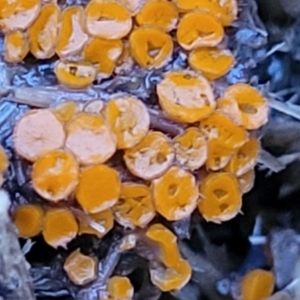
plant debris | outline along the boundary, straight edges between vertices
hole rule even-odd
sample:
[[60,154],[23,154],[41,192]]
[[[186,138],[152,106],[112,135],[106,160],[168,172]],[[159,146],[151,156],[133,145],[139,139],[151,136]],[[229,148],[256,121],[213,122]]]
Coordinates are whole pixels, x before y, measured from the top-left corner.
[[10,220],[7,213],[9,204],[6,192],[0,191],[4,205],[0,240],[7,246],[0,250],[0,260],[3,265],[0,275],[0,299],[25,299],[132,300],[195,299],[227,300],[298,299],[300,295],[299,250],[299,215],[298,202],[300,187],[297,177],[300,171],[299,136],[300,105],[297,34],[299,27],[298,6],[250,0],[131,0],[64,0],[60,1],[38,0],[4,0],[0,7],[1,54],[0,69],[0,185],[11,197]]

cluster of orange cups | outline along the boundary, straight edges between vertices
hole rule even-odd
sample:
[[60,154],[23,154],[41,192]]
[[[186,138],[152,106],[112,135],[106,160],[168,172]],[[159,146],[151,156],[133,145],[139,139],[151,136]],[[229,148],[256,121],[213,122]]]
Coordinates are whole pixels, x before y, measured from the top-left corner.
[[[107,78],[116,73],[125,71],[136,63],[146,69],[158,69],[163,67],[171,60],[175,42],[187,53],[190,70],[180,70],[165,72],[156,87],[159,105],[165,117],[181,125],[182,132],[174,137],[162,132],[151,130],[150,113],[142,100],[128,94],[114,94],[108,101],[96,100],[86,103],[66,101],[48,109],[29,110],[18,121],[13,132],[14,148],[18,155],[32,163],[32,188],[46,201],[44,206],[31,204],[19,206],[14,212],[14,220],[21,237],[30,238],[42,233],[46,242],[53,247],[64,247],[79,234],[93,234],[100,238],[110,231],[115,221],[125,228],[141,228],[145,239],[156,245],[159,255],[160,266],[150,270],[151,279],[163,292],[181,288],[190,280],[191,270],[189,263],[180,256],[175,235],[161,224],[150,224],[157,213],[169,221],[177,221],[188,217],[197,209],[205,220],[217,223],[225,222],[233,218],[241,211],[243,194],[251,190],[260,145],[254,133],[268,121],[268,105],[266,99],[256,88],[244,83],[235,84],[222,90],[221,97],[216,98],[211,83],[224,75],[234,66],[234,57],[224,44],[224,27],[229,26],[237,17],[238,9],[236,0],[148,0],[91,0],[86,7],[73,6],[62,9],[53,1],[27,0],[1,1],[0,10],[0,26],[5,35],[5,57],[8,62],[21,62],[29,51],[38,59],[46,59],[58,54],[55,72],[60,83],[70,88],[86,88],[96,79]],[[66,261],[65,270],[74,284],[83,285],[96,279],[97,263],[76,250]],[[127,278],[110,278],[108,285],[107,299],[132,298],[133,289]],[[111,165],[115,152],[122,153],[124,165],[137,180],[123,182],[120,170]],[[7,158],[0,153],[0,174],[7,168]]]
[[164,66],[171,60],[175,43],[179,44],[184,50],[189,51],[189,63],[192,68],[203,73],[210,80],[214,80],[226,74],[234,64],[234,55],[226,49],[226,45],[220,45],[224,37],[224,27],[229,26],[237,18],[238,8],[236,0],[219,1],[215,0],[135,0],[131,1],[121,0],[92,0],[85,6],[71,6],[63,9],[53,0],[17,0],[11,1],[3,0],[0,7],[0,28],[5,35],[5,57],[6,61],[15,63],[23,60],[29,52],[37,59],[47,59],[52,57],[56,54],[59,58],[55,67],[55,72],[59,81],[64,85],[70,88],[84,88],[91,84],[96,78],[100,80],[109,77],[115,72],[125,71],[132,66],[134,61],[144,68],[149,69],[157,69]]

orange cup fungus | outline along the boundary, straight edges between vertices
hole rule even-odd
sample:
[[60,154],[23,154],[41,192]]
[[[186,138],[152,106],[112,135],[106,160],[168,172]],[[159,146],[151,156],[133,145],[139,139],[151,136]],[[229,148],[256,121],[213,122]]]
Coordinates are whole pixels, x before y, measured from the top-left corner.
[[176,267],[172,268],[159,267],[150,269],[150,276],[152,283],[158,287],[161,291],[166,292],[174,290],[179,290],[185,286],[190,280],[192,274],[192,270],[190,266],[186,260],[180,259]]
[[239,182],[241,192],[244,194],[244,193],[248,193],[253,187],[254,186],[255,174],[254,170],[252,169],[237,178]]
[[75,238],[78,232],[78,225],[75,218],[71,212],[67,209],[61,208],[54,208],[48,210],[45,215],[43,229],[42,233],[46,243],[55,248],[61,247],[66,248],[68,243]]
[[56,52],[59,57],[64,57],[76,54],[80,52],[83,48],[85,44],[88,40],[88,36],[85,32],[85,12],[83,7],[79,6],[72,6],[67,8],[62,12],[61,21],[56,48]]
[[157,265],[153,264],[150,268],[150,276],[152,283],[158,287],[161,291],[165,292],[173,290],[178,290],[185,286],[189,280],[191,276],[192,271],[190,266],[188,262],[181,258],[177,243],[177,237],[169,230],[164,226],[160,224],[154,224],[147,230],[146,235],[148,238],[158,246],[159,254],[159,259],[162,264]]
[[109,100],[106,106],[105,111],[105,116],[108,124],[111,130],[116,137],[117,141],[117,147],[120,149],[125,149],[130,148],[134,146],[138,143],[145,137],[148,132],[150,124],[150,117],[146,107],[140,100],[132,96],[117,97],[117,96]]
[[165,74],[164,78],[157,86],[157,92],[160,105],[165,113],[172,119],[179,122],[188,123],[194,123],[206,117],[212,113],[215,107],[215,104],[213,92],[209,82],[203,77],[195,72],[187,71],[174,71]]
[[154,200],[154,204],[157,212],[170,221],[174,221],[182,219],[189,216],[193,211],[197,205],[199,195],[196,183],[194,176],[190,173],[178,167],[173,166],[163,175],[159,178],[152,181],[152,192]]
[[3,147],[0,144],[0,173],[3,173],[7,169],[9,164],[7,156]]
[[63,123],[65,123],[71,120],[75,114],[79,111],[79,108],[76,102],[72,101],[65,101],[55,106],[52,110],[53,114],[57,117],[57,119]]
[[238,13],[238,1],[236,0],[229,0],[221,1],[223,0],[219,0],[217,1],[216,1],[219,6],[223,11],[223,12],[219,18],[224,26],[228,26],[232,24],[231,23],[237,19]]
[[226,168],[226,171],[233,173],[238,177],[246,173],[252,169],[253,169],[256,164],[259,152],[259,148],[260,146],[259,141],[253,138],[250,138],[245,144],[238,149],[230,161]]
[[[110,1],[114,1],[118,3],[124,7],[129,11],[132,16],[134,16],[140,11],[144,4],[145,4],[146,0],[109,0]],[[107,1],[108,0],[103,0],[103,1]]]
[[99,238],[101,238],[109,232],[112,228],[114,224],[114,220],[112,212],[110,209],[109,209],[93,214],[88,215],[92,220],[92,221],[96,226],[93,227],[93,224],[89,224],[85,223],[81,220],[79,220],[79,235],[86,234],[90,234],[95,235]]
[[234,57],[232,53],[228,50],[222,50],[215,48],[204,47],[202,48],[198,48],[192,51],[189,55],[189,64],[194,70],[199,71],[209,80],[215,80],[225,75],[232,67],[234,63]]
[[64,145],[65,139],[65,133],[62,124],[50,110],[46,109],[40,109],[38,110],[31,110],[24,115],[17,123],[14,129],[13,137],[14,141],[14,147],[17,153],[24,158],[30,161],[34,161],[36,160],[50,151],[59,149]]
[[13,217],[14,223],[18,231],[19,236],[23,238],[31,238],[41,233],[43,226],[43,222],[44,212],[40,205],[21,205],[16,208],[16,209],[13,214]]
[[243,300],[264,300],[271,296],[273,292],[275,284],[275,279],[274,275],[270,271],[266,271],[261,269],[256,269],[247,273],[243,279],[241,285],[241,292]]
[[106,162],[116,151],[116,142],[114,137],[110,131],[101,115],[91,114],[82,112],[73,117],[71,121],[67,123],[65,128],[66,132],[66,140],[65,147],[73,153],[80,164],[86,165],[102,163]]
[[235,176],[230,173],[224,173],[212,173],[207,176],[202,182],[200,186],[200,191],[201,199],[198,205],[199,210],[205,220],[217,223],[227,221],[233,218],[240,212],[242,203],[241,194],[239,184]]
[[248,134],[246,130],[240,126],[236,125],[233,121],[226,116],[220,113],[216,112],[200,122],[200,128],[207,136],[210,141],[216,139],[224,147],[231,149],[236,149],[242,146],[248,139]]
[[138,234],[131,233],[131,234],[124,235],[122,239],[119,247],[120,251],[125,251],[130,250],[136,247],[137,242],[138,238]]
[[81,286],[90,283],[96,279],[98,275],[98,260],[95,258],[81,254],[80,249],[77,249],[70,254],[66,259],[64,263],[63,268],[67,274],[69,279],[75,284]]
[[158,244],[159,252],[161,261],[165,264],[164,265],[171,268],[176,266],[181,258],[178,247],[177,242],[177,237],[168,229],[164,226],[160,224],[155,224],[150,226],[146,233],[146,236],[152,241]]
[[130,14],[128,10],[121,5],[116,2],[110,1],[101,1],[93,0],[86,6],[86,15],[87,19],[86,22],[87,31],[91,36],[106,39],[119,39],[126,36],[130,31],[132,27],[132,19]]
[[107,285],[107,289],[109,296],[108,300],[109,299],[116,300],[132,300],[133,294],[134,294],[134,290],[132,285],[130,281],[127,277],[116,276],[112,276],[108,281]]
[[170,141],[163,133],[154,131],[148,133],[138,144],[131,148],[125,150],[124,158],[126,166],[132,174],[136,176],[146,180],[150,180],[160,176],[167,171],[167,170],[171,165],[174,159],[175,154]]
[[74,89],[82,89],[87,87],[92,84],[96,77],[97,72],[94,66],[90,63],[86,61],[79,61],[75,62],[69,61],[57,61],[54,71],[59,82],[69,88]]
[[6,52],[5,50],[5,60],[8,62],[16,63],[20,62],[26,57],[29,52],[29,44],[27,34],[21,31],[16,31],[8,33],[7,33],[4,40]]
[[38,15],[40,11],[41,7],[40,0],[16,0],[12,1],[6,0],[2,0],[0,4],[0,28],[2,32],[8,32],[18,30],[26,30],[34,21]]
[[218,0],[174,0],[179,10],[183,12],[186,12],[198,10],[208,12],[216,16],[221,22],[225,26],[229,26],[237,17],[238,9],[237,0],[224,0],[226,1]]
[[53,4],[48,4],[43,7],[39,15],[28,31],[30,43],[30,50],[33,55],[38,59],[46,59],[51,57],[55,54],[55,50],[57,41],[58,31],[58,27],[60,19],[60,9],[57,5]]
[[166,33],[159,28],[145,27],[141,27],[134,30],[131,34],[129,38],[131,54],[135,61],[142,67],[146,69],[159,69],[167,63],[171,57],[173,50],[173,42],[171,36]]
[[155,211],[152,196],[149,187],[143,184],[139,184],[127,182],[122,184],[121,189],[121,193],[118,202],[114,205],[113,209],[115,218],[118,223],[127,228],[133,228],[138,227],[142,228],[146,227],[149,223],[155,216]]
[[[97,38],[93,38],[85,47],[83,53],[83,57],[88,61],[97,66],[98,77],[105,78],[111,76],[115,68],[116,62],[122,54],[123,49],[123,45],[121,40],[112,40]],[[98,50],[101,49],[101,51]]]
[[214,171],[216,171],[222,169],[228,164],[234,153],[234,151],[230,148],[225,147],[224,144],[217,139],[213,139],[208,142],[208,155],[207,159],[206,164],[207,169]]
[[131,51],[130,46],[128,41],[125,41],[124,46],[123,44],[123,49],[122,53],[116,62],[115,73],[117,74],[121,74],[131,70],[134,65],[134,61],[131,55]]
[[195,49],[199,47],[213,47],[218,45],[222,40],[224,36],[224,30],[222,25],[218,19],[212,14],[201,11],[195,11],[187,14],[183,17],[179,23],[176,35],[177,35],[177,40],[181,47],[186,50],[191,50]]
[[268,105],[266,99],[262,96],[258,90],[251,86],[247,84],[242,83],[238,83],[229,87],[225,92],[222,99],[218,99],[218,110],[226,114],[231,118],[238,124],[244,127],[249,130],[257,129],[264,125],[268,120],[268,116],[269,110]]
[[105,165],[95,165],[82,170],[78,186],[76,190],[76,198],[78,202],[86,212],[92,214],[100,212],[108,209],[115,205],[120,195],[121,185],[118,172],[115,170]]
[[63,150],[55,150],[48,153],[41,157],[33,164],[32,175],[32,182],[34,190],[41,196],[46,199],[50,201],[55,202],[66,199],[74,190],[77,185],[78,181],[79,171],[79,167],[77,162],[73,156],[69,153]]
[[191,127],[186,129],[184,133],[175,137],[173,141],[174,145],[174,148],[176,156],[176,161],[182,166],[192,171],[200,168],[206,162],[207,158],[207,142],[205,137],[198,127]]
[[142,8],[140,12],[136,15],[136,19],[137,23],[141,26],[152,26],[157,27],[167,32],[168,32],[176,28],[177,23],[178,19],[178,11],[176,5],[172,2],[165,0],[152,0],[147,2]]

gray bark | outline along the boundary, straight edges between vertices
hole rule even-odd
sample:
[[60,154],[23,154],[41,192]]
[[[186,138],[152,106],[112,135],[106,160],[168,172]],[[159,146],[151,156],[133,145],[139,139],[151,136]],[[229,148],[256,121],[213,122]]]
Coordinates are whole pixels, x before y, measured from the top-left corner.
[[18,240],[18,235],[15,226],[11,221],[8,212],[10,202],[8,194],[4,190],[0,190],[0,299],[9,300],[20,300],[18,299],[34,300],[35,298],[29,273],[28,263],[26,261],[20,247]]

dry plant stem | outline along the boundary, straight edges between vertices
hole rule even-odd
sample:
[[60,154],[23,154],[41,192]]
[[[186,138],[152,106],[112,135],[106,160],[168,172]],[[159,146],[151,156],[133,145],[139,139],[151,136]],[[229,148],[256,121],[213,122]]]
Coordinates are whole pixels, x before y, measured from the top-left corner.
[[151,127],[155,129],[171,135],[172,137],[178,135],[179,135],[184,133],[184,127],[183,125],[170,120],[158,110],[154,109],[148,108],[148,111],[150,115],[150,121]]
[[269,169],[273,172],[277,173],[285,169],[286,167],[287,166],[282,163],[275,157],[264,149],[261,149],[259,155],[258,159],[258,163],[260,163],[264,165],[265,167]]
[[72,99],[72,101],[79,101],[85,99],[86,101],[100,99],[103,91],[98,89],[80,90],[76,90],[74,91],[62,88],[58,86],[40,88],[30,87],[25,87],[19,88],[8,86],[0,86],[0,95],[10,94],[8,97],[9,100],[18,103],[24,104],[35,107],[48,107],[52,104],[64,99]]
[[179,241],[179,246],[181,250],[182,256],[186,257],[191,266],[193,270],[192,280],[198,285],[200,289],[209,299],[220,300],[233,300],[231,296],[223,296],[219,295],[216,289],[216,285],[218,281],[224,279],[223,275],[220,271],[215,268],[213,264],[203,256],[192,251],[190,247],[186,243]]
[[[100,95],[101,91],[97,89],[90,89],[91,93],[89,95],[83,91],[79,91],[63,90],[57,86],[58,87],[40,88],[22,87],[21,89],[13,87],[6,87],[10,91],[13,96],[8,99],[17,103],[26,104],[30,106],[38,107],[42,108],[46,108],[62,99],[72,99],[72,101],[79,101],[83,99],[90,101],[100,99]],[[184,125],[174,122],[170,120],[160,112],[156,109],[148,108],[150,116],[151,127],[169,134],[172,136],[175,136],[184,133]],[[0,88],[0,96],[1,94],[1,86]]]
[[25,259],[19,245],[17,231],[10,219],[8,213],[10,202],[8,195],[4,190],[0,190],[0,231],[0,262],[1,266],[0,273],[0,282],[4,289],[4,298],[2,299],[9,300],[23,299],[30,300],[34,300],[35,298],[33,291],[31,280],[28,270],[28,264]]

